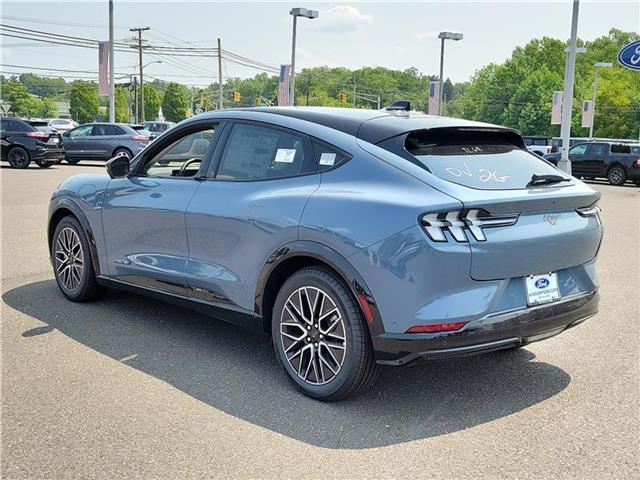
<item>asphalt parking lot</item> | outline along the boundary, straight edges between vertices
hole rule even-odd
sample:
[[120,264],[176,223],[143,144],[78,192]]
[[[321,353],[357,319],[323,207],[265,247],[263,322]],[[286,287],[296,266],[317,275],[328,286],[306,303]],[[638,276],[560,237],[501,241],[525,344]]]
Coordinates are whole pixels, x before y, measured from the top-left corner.
[[601,203],[606,235],[598,261],[602,296],[600,313],[582,325],[559,336],[515,352],[493,354],[402,369],[386,368],[370,392],[345,402],[323,405],[294,392],[277,366],[268,338],[248,333],[202,315],[127,293],[112,292],[96,303],[74,304],[66,301],[56,287],[48,259],[45,232],[48,199],[55,186],[72,174],[102,172],[102,166],[55,166],[49,169],[14,170],[1,168],[2,250],[1,396],[2,478],[463,478],[640,478],[640,189],[634,186],[614,187],[601,183],[591,183],[604,194]]

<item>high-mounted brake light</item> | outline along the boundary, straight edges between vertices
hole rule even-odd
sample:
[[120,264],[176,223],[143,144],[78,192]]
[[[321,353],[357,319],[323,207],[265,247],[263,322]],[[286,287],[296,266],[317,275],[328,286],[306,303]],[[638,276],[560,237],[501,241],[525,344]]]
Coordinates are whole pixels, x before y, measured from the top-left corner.
[[46,139],[50,138],[49,137],[49,134],[44,133],[40,132],[26,132],[26,135],[33,138]]
[[466,324],[466,322],[457,322],[455,323],[440,324],[422,325],[418,325],[410,327],[405,333],[431,333],[444,332],[457,331],[463,328]]
[[515,225],[520,214],[493,215],[483,209],[473,209],[464,212],[455,211],[424,214],[420,219],[420,223],[431,240],[438,242],[448,242],[444,231],[448,230],[452,237],[458,242],[468,242],[466,230],[478,241],[486,241],[486,237],[482,228],[498,227]]

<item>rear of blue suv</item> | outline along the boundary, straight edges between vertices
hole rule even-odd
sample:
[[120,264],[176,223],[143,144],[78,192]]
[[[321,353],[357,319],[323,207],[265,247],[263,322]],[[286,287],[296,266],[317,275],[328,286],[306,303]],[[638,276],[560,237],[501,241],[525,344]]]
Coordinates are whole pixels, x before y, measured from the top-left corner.
[[[594,264],[603,234],[597,204],[601,194],[527,151],[521,136],[513,130],[491,125],[446,118],[338,109],[272,109],[253,111],[216,112],[178,125],[128,164],[127,158],[115,158],[106,165],[112,180],[79,177],[62,185],[52,199],[49,235],[56,278],[63,293],[72,300],[85,300],[97,293],[101,285],[128,288],[186,304],[239,324],[270,332],[276,356],[293,385],[307,395],[324,400],[339,400],[361,391],[373,382],[379,365],[406,365],[426,360],[515,348],[562,333],[598,312],[598,286]],[[173,146],[207,128],[198,160],[181,154],[165,161]],[[73,221],[61,210],[78,198],[84,182],[93,188],[83,223],[80,206]]]

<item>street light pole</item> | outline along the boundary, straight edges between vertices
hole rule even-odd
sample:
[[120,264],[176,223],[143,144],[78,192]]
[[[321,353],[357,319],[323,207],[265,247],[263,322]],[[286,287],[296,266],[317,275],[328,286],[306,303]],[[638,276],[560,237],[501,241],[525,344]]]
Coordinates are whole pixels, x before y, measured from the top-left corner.
[[109,0],[109,123],[115,123],[115,93],[114,70],[114,36],[113,13],[113,0]]
[[462,33],[443,31],[445,32],[440,32],[438,36],[441,40],[440,63],[439,79],[440,83],[439,92],[438,111],[438,115],[442,115],[443,90],[444,86],[443,72],[444,56],[444,52],[445,40],[451,40],[458,41],[464,38]]
[[295,60],[296,46],[297,24],[297,17],[304,17],[310,19],[318,18],[319,14],[318,10],[310,10],[303,8],[292,8],[289,14],[293,16],[292,43],[291,65],[290,72],[290,89],[289,102],[290,106],[295,106]]
[[577,29],[579,9],[579,0],[573,0],[571,33],[564,86],[561,122],[561,135],[562,139],[561,150],[561,158],[558,163],[557,168],[571,175],[571,163],[569,159],[570,138],[571,128],[572,110],[574,83],[576,52]]
[[144,94],[143,66],[142,59],[142,31],[150,30],[150,27],[143,27],[139,28],[130,28],[129,31],[138,33],[138,44],[139,62],[140,70],[139,68],[140,84],[140,109],[142,121],[143,123],[146,119],[145,117]]
[[594,80],[594,85],[592,101],[592,109],[590,121],[589,138],[592,139],[593,137],[594,120],[595,116],[596,102],[597,92],[598,72],[598,68],[603,68],[612,67],[612,63],[608,62],[599,62],[594,65],[594,69],[595,73]]
[[223,95],[222,72],[222,58],[221,39],[219,38],[217,39],[218,49],[218,72],[219,94],[219,104],[218,109],[223,109]]

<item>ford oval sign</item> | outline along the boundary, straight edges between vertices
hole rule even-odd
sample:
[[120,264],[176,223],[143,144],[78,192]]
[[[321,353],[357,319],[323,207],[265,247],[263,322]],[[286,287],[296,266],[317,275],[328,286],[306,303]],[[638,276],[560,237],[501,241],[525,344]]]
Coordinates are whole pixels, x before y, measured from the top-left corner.
[[638,71],[640,71],[640,40],[636,40],[628,44],[621,49],[618,54],[618,59],[619,63],[627,68]]
[[536,288],[541,289],[543,289],[549,286],[549,280],[545,278],[540,278],[536,280],[535,284]]

